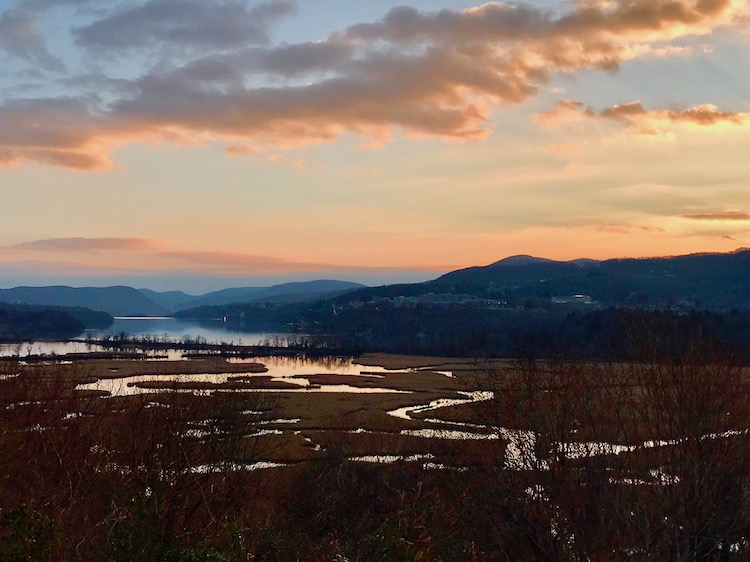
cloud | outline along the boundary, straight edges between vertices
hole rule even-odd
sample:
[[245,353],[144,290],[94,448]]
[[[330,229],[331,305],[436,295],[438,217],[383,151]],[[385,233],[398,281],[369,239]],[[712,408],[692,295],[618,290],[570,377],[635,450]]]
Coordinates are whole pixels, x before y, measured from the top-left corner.
[[152,250],[160,245],[157,241],[140,238],[122,238],[110,237],[94,238],[72,237],[70,238],[61,238],[47,239],[25,242],[10,247],[10,249],[52,252],[83,252],[106,251],[127,251]]
[[[88,48],[122,54],[144,48],[160,63],[146,74],[107,94],[115,97],[104,104],[89,92],[72,100],[20,100],[0,106],[0,163],[17,166],[27,160],[79,169],[112,169],[111,154],[116,147],[133,142],[224,142],[232,146],[293,147],[336,140],[345,134],[360,135],[369,143],[382,144],[399,131],[410,138],[477,140],[490,135],[489,114],[498,105],[520,103],[535,95],[547,82],[550,73],[599,68],[615,70],[622,62],[667,49],[674,40],[708,33],[731,24],[746,6],[734,0],[623,0],[579,3],[559,18],[532,7],[491,2],[471,9],[427,12],[397,7],[378,22],[354,25],[316,43],[271,45],[267,26],[295,9],[291,0],[281,0],[248,6],[238,0],[149,0],[140,4],[121,7],[76,30],[77,41]],[[539,123],[549,127],[591,116],[582,103],[566,100],[554,110],[534,116]],[[667,118],[700,125],[712,116],[705,105]],[[645,115],[626,117],[620,109],[617,119],[645,119]],[[730,121],[728,116],[716,115],[720,122]]]
[[637,101],[608,108],[601,112],[600,116],[607,119],[618,121],[624,124],[635,133],[657,139],[674,140],[677,130],[699,129],[705,131],[712,131],[723,132],[729,129],[746,128],[750,123],[750,113],[722,111],[712,104],[706,104],[695,106],[685,109],[661,109],[647,110]]
[[246,156],[252,154],[258,154],[263,152],[262,148],[252,145],[239,145],[233,144],[226,147],[225,151],[229,156],[236,157],[241,157]]
[[318,73],[329,73],[340,65],[349,61],[356,51],[353,45],[341,42],[327,41],[268,47],[252,47],[228,53],[215,53],[195,59],[170,72],[170,80],[181,82],[185,84],[200,83],[205,87],[216,88],[230,86],[241,89],[249,76],[266,75],[277,78],[296,78]]
[[29,241],[10,246],[0,246],[0,263],[5,270],[45,271],[69,274],[78,274],[96,272],[103,274],[161,273],[193,275],[327,275],[401,275],[412,271],[445,270],[445,267],[374,267],[362,265],[346,265],[305,261],[233,251],[193,250],[174,246],[158,240],[130,237],[103,237],[97,238],[71,237]]
[[156,45],[174,45],[180,48],[206,48],[229,49],[248,45],[269,43],[268,26],[275,21],[292,13],[296,5],[293,0],[274,0],[248,7],[246,2],[237,0],[148,0],[144,4],[117,9],[103,18],[74,31],[79,43],[91,49],[127,50],[152,48]]
[[737,211],[711,211],[713,212],[686,214],[680,216],[680,218],[692,220],[719,221],[750,221],[750,213]]
[[56,9],[71,7],[80,9],[95,2],[95,0],[20,0],[15,7],[9,8],[4,11],[0,10],[0,48],[12,55],[24,59],[45,70],[59,72],[65,71],[65,67],[60,59],[50,53],[40,28],[45,18],[49,17],[50,13]]
[[58,98],[11,101],[0,107],[0,121],[3,125],[0,129],[0,164],[14,164],[28,160],[76,169],[95,170],[110,169],[113,165],[108,155],[112,142],[105,137],[109,126],[101,116],[92,114],[89,105],[82,100]]
[[639,100],[615,105],[597,112],[580,102],[562,99],[558,101],[557,107],[547,111],[533,114],[531,118],[534,123],[549,129],[555,129],[565,125],[591,119],[605,119],[623,124],[638,134],[673,138],[673,133],[668,129],[685,128],[714,129],[723,130],[729,127],[744,127],[750,124],[750,113],[723,111],[713,104],[704,104],[682,109],[646,109]]
[[602,117],[618,120],[627,121],[646,115],[646,111],[640,102],[636,101],[617,105],[606,109],[601,112]]
[[741,125],[750,122],[750,114],[736,112],[720,111],[714,104],[705,104],[696,106],[683,110],[672,109],[668,110],[653,110],[647,111],[640,102],[636,101],[605,109],[600,113],[602,117],[621,121],[641,127],[651,124],[661,123],[682,124],[687,124],[705,127],[720,124]]
[[38,29],[43,13],[39,6],[35,6],[33,2],[22,2],[18,7],[7,10],[0,15],[0,48],[12,55],[29,61],[46,70],[63,71],[64,67],[61,61],[50,53],[41,34]]
[[587,118],[595,116],[592,110],[584,107],[584,103],[565,99],[558,100],[557,107],[548,111],[532,114],[531,118],[533,122],[546,128],[556,128],[566,124],[575,123]]

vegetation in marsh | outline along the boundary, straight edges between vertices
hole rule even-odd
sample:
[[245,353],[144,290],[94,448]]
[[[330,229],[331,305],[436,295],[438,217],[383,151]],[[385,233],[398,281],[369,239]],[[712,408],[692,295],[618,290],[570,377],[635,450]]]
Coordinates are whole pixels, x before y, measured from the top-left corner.
[[[639,360],[628,362],[539,361],[528,357],[509,362],[431,358],[389,358],[391,365],[450,368],[453,378],[433,371],[385,374],[376,384],[417,391],[411,394],[367,395],[165,391],[117,398],[75,390],[77,384],[105,371],[117,376],[158,369],[158,362],[89,361],[47,365],[5,361],[0,367],[0,559],[25,560],[416,560],[746,560],[750,554],[750,374],[724,355],[697,329],[663,341],[648,333],[650,325],[632,325],[623,336]],[[412,414],[408,420],[386,415],[387,411],[477,389],[492,392],[491,399]],[[164,374],[187,370],[187,362],[164,362]],[[321,384],[338,383],[335,376],[313,378]],[[482,440],[455,437],[463,432],[484,435]],[[355,377],[366,386],[369,377]]]

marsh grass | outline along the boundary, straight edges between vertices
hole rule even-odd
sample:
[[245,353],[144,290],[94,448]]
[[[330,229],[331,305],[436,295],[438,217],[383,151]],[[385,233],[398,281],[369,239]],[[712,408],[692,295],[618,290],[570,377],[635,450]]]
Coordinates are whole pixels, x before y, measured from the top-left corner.
[[[0,560],[352,560],[718,560],[747,560],[750,554],[750,400],[747,371],[696,345],[677,357],[650,356],[633,363],[442,360],[411,358],[393,366],[451,369],[456,378],[431,373],[389,373],[374,384],[413,391],[409,394],[270,394],[221,390],[210,392],[161,392],[117,397],[75,390],[77,385],[105,373],[112,376],[209,372],[202,362],[96,361],[25,365],[17,360],[0,362]],[[406,420],[387,415],[386,411],[470,390],[493,390],[492,400],[430,411]],[[482,425],[474,431],[493,434],[498,439],[461,441],[404,434],[403,430],[462,428],[445,422]],[[325,375],[316,382],[367,384],[368,378]],[[379,464],[351,460],[368,455],[392,455],[396,462]],[[251,470],[258,461],[277,461],[281,468]],[[236,369],[223,359],[213,360],[212,369]],[[397,458],[424,455],[411,463]]]

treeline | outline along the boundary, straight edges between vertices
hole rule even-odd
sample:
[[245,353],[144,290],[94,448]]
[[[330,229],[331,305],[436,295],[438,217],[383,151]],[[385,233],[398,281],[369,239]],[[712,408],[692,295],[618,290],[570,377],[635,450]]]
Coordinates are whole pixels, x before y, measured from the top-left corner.
[[587,312],[570,312],[479,310],[467,308],[430,308],[419,310],[381,308],[364,311],[349,309],[323,319],[311,315],[302,317],[323,332],[348,334],[364,349],[397,353],[428,354],[480,357],[505,357],[532,356],[540,358],[564,357],[574,359],[615,360],[638,360],[646,348],[636,339],[646,329],[660,345],[658,353],[674,357],[686,339],[698,337],[722,353],[739,355],[742,361],[750,361],[750,313],[719,314],[703,312],[679,313],[673,311],[634,309],[610,309]]
[[513,357],[524,356],[602,360],[637,360],[644,351],[636,335],[648,330],[662,346],[660,353],[672,356],[680,349],[681,340],[697,337],[724,354],[732,354],[745,363],[750,362],[750,311],[720,313],[701,311],[683,312],[645,308],[610,308],[602,310],[575,310],[563,307],[548,309],[483,309],[459,306],[399,308],[388,302],[372,302],[359,307],[338,306],[328,301],[302,305],[233,305],[221,308],[230,325],[240,330],[262,329],[325,335],[335,339],[345,352],[378,351],[395,353],[476,357]]
[[356,345],[353,339],[341,336],[290,334],[268,336],[258,343],[248,344],[222,341],[217,343],[210,343],[203,336],[172,339],[166,336],[157,336],[153,335],[137,336],[122,332],[97,338],[88,338],[82,341],[109,349],[122,351],[133,350],[181,350],[190,352],[182,355],[191,357],[216,356],[235,358],[259,357],[268,355],[281,356],[294,356],[323,357],[333,355],[358,355],[366,351]]
[[14,305],[0,303],[0,341],[16,342],[25,340],[50,338],[63,339],[75,337],[87,328],[107,327],[113,323],[113,317],[106,313],[77,307]]

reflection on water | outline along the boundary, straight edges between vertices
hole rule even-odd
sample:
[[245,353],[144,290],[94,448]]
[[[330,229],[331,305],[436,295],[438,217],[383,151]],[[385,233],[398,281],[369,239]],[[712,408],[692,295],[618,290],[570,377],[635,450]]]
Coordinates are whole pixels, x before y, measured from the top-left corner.
[[196,474],[220,473],[228,470],[235,471],[252,471],[264,469],[284,467],[288,464],[266,461],[260,461],[253,463],[222,463],[202,465],[196,466],[189,469],[191,473]]
[[261,356],[245,359],[229,359],[229,362],[237,364],[259,362],[266,366],[273,377],[292,377],[298,375],[310,375],[325,374],[355,376],[370,376],[378,378],[384,378],[382,373],[393,372],[381,367],[366,366],[354,363],[352,357],[344,357],[334,356],[315,358],[310,358],[299,356]]
[[489,400],[493,398],[493,393],[489,391],[476,391],[472,392],[460,392],[467,398],[453,399],[441,398],[424,405],[418,405],[403,407],[387,412],[388,415],[407,420],[413,420],[412,415],[445,407]]
[[471,432],[443,429],[437,429],[427,428],[429,429],[409,430],[401,430],[402,435],[428,438],[433,439],[456,440],[496,440],[500,437],[493,433],[483,434]]
[[425,460],[431,460],[435,458],[434,454],[428,453],[424,454],[400,455],[370,455],[350,457],[349,461],[360,462],[390,464],[397,462],[415,462]]
[[[404,393],[408,392],[385,388],[363,388],[345,384],[311,384],[308,376],[324,374],[365,377],[370,376],[384,377],[381,375],[371,375],[367,373],[386,372],[383,368],[354,364],[351,357],[331,357],[311,359],[296,357],[285,357],[272,356],[232,361],[234,363],[262,363],[269,371],[260,373],[200,373],[161,375],[142,375],[98,380],[92,383],[77,385],[76,390],[87,390],[104,391],[113,396],[124,396],[145,393],[161,393],[165,389],[143,388],[136,385],[149,381],[162,381],[167,388],[171,383],[185,384],[190,383],[208,383],[218,385],[236,380],[238,376],[249,379],[261,377],[276,382],[294,385],[299,388],[261,389],[241,389],[241,391],[257,392],[360,393]],[[208,393],[207,389],[194,390],[188,389],[178,389],[183,392]]]
[[104,348],[98,345],[79,342],[43,341],[27,341],[25,342],[9,344],[5,343],[0,345],[0,357],[18,356],[22,358],[29,355],[63,355],[69,353],[83,353],[99,351],[104,351]]
[[[203,374],[201,375],[152,375],[100,380],[92,383],[78,385],[75,390],[102,391],[108,392],[112,396],[125,396],[148,393],[171,392],[188,392],[196,394],[209,394],[213,389],[170,388],[170,383],[186,383],[207,382],[219,385],[228,381],[228,378],[237,374]],[[218,388],[215,390],[230,390],[234,392],[271,393],[336,393],[359,394],[407,394],[411,392],[386,388],[365,388],[342,384],[310,385],[308,381],[285,378],[281,377],[275,380],[298,384],[298,388],[251,388],[229,389]],[[148,381],[163,381],[166,388],[143,388],[135,385]],[[268,376],[265,372],[259,376]]]
[[99,338],[121,334],[137,338],[144,338],[149,337],[173,341],[197,341],[216,344],[223,343],[234,345],[257,345],[262,343],[266,340],[273,340],[284,335],[274,332],[258,332],[244,331],[232,329],[232,325],[220,320],[194,320],[165,317],[116,317],[113,324],[106,329],[88,330],[81,337]]
[[[219,344],[224,343],[232,345],[257,345],[283,338],[287,335],[274,332],[257,332],[233,330],[229,324],[219,320],[188,320],[165,317],[117,317],[109,328],[87,330],[79,335],[77,339],[92,339],[105,338],[123,334],[133,338],[148,338],[163,341],[185,341]],[[101,346],[80,342],[40,341],[26,341],[20,343],[0,344],[0,356],[51,354],[79,353],[105,350]]]

